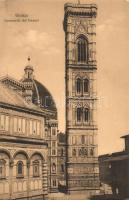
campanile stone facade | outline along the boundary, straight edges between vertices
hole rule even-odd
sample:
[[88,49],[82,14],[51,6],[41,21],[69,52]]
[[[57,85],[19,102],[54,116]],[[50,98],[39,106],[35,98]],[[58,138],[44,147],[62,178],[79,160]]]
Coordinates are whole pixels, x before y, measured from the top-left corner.
[[66,163],[67,175],[67,189],[69,193],[76,192],[86,192],[88,195],[96,193],[99,189],[99,172],[98,168],[97,137],[97,110],[96,75],[97,70],[96,53],[96,26],[97,6],[94,4],[73,4],[67,3],[64,7],[65,12],[64,19],[65,43],[65,67],[66,103],[66,119],[67,151],[67,159]]

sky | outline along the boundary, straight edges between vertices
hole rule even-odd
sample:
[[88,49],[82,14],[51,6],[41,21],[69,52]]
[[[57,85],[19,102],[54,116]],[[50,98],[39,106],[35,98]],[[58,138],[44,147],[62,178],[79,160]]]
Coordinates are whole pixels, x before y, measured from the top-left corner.
[[[59,130],[65,132],[65,78],[65,46],[63,26],[64,10],[64,4],[68,1],[60,0],[0,0],[0,76],[9,75],[19,80],[24,74],[24,68],[27,64],[27,57],[31,56],[31,64],[33,65],[36,79],[38,80],[47,87],[53,96],[57,106],[59,123]],[[80,0],[81,3],[95,3],[98,5],[97,28],[97,58],[98,74],[97,78],[98,98],[98,138],[99,154],[110,153],[116,151],[120,151],[124,149],[124,144],[123,139],[119,139],[122,135],[129,134],[129,0]],[[31,21],[10,22],[7,20],[18,19],[17,15],[19,14],[29,15],[27,16]],[[75,3],[79,2],[76,0],[69,0],[69,2]]]

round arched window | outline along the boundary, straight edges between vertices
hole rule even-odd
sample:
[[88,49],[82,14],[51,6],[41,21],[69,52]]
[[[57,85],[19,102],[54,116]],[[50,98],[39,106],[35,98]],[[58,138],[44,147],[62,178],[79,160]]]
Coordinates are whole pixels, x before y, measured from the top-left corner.
[[18,161],[17,166],[17,177],[23,177],[24,175],[24,166],[22,161]]

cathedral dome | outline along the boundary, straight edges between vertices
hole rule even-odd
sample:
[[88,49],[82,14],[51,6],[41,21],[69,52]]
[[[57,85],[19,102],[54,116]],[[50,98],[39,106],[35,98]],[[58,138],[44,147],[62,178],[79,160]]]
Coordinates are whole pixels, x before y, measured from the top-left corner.
[[56,113],[57,113],[57,111],[55,103],[52,96],[45,86],[35,79],[34,74],[34,69],[32,65],[30,63],[30,57],[28,57],[28,64],[26,66],[24,70],[25,71],[24,78],[20,81],[23,83],[26,93],[25,91],[25,95],[31,99],[32,103],[37,104],[35,105],[40,105],[40,107],[48,110],[53,111]]
[[35,104],[40,104],[41,108],[43,108],[53,111],[57,112],[55,111],[57,111],[55,103],[51,94],[45,86],[41,83],[35,79],[26,78],[23,80],[22,81],[25,86],[28,86],[28,84],[30,85],[31,83],[32,89],[32,102]]
[[[46,87],[42,84],[36,80],[32,80],[35,82],[35,86],[33,90],[33,93],[32,100],[34,104],[37,97],[38,99],[37,94],[38,96],[39,94],[39,99],[41,107],[43,107],[47,109],[49,109],[55,111],[56,109],[55,103],[52,96]],[[37,93],[38,91],[38,94]]]

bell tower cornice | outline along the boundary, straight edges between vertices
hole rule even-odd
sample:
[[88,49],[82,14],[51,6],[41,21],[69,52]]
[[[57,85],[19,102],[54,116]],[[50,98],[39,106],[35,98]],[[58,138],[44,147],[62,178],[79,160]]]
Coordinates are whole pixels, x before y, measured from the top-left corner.
[[64,31],[66,31],[66,27],[67,19],[68,16],[79,16],[96,18],[97,14],[97,5],[95,4],[78,4],[66,3],[64,7],[65,14],[64,19]]

